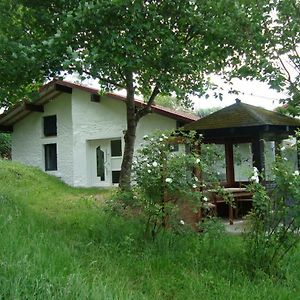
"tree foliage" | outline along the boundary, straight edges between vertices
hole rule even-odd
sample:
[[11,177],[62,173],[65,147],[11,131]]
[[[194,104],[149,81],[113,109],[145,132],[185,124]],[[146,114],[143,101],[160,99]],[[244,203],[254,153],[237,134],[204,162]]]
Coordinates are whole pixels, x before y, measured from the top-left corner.
[[211,114],[223,108],[219,107],[212,107],[210,108],[201,108],[196,111],[196,114],[200,117],[202,118]]
[[280,101],[288,108],[288,113],[295,115],[300,115],[300,91],[299,87],[300,81],[300,58],[299,54],[300,30],[300,2],[297,0],[274,0],[269,2],[273,8],[270,15],[271,17],[266,24],[263,36],[261,41],[266,46],[261,48],[260,59],[254,63],[242,66],[237,72],[232,74],[234,76],[254,78],[267,82],[271,88],[281,92],[284,91],[288,95]]
[[[125,135],[125,147],[120,180],[123,186],[129,186],[136,126],[140,119],[151,111],[151,105],[159,93],[168,95],[174,91],[180,99],[186,99],[189,94],[201,95],[206,87],[206,74],[211,73],[239,71],[242,65],[256,62],[262,54],[264,29],[270,22],[270,10],[272,6],[269,1],[221,0],[197,1],[175,0],[113,0],[57,0],[53,1],[3,0],[0,6],[0,40],[1,76],[0,85],[2,104],[7,105],[24,93],[32,90],[32,84],[40,83],[47,78],[60,76],[65,72],[71,73],[76,72],[85,77],[98,78],[103,89],[125,88],[127,92],[127,131]],[[136,92],[145,95],[147,106],[137,110],[133,99]]]
[[273,46],[276,62],[274,75],[273,79],[268,69],[267,69],[265,73],[271,77],[271,84],[280,89],[286,89],[288,92],[288,97],[281,101],[288,104],[288,112],[294,115],[300,115],[300,91],[299,87],[300,81],[300,58],[299,54],[300,32],[300,3],[296,0],[281,1],[283,0],[279,1],[278,0],[276,25],[274,28],[271,36],[276,39],[273,42]]

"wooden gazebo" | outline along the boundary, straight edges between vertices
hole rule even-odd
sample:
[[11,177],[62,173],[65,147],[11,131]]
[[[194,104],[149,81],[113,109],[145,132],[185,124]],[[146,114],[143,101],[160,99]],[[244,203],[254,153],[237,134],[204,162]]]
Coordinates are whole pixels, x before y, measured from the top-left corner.
[[[290,135],[294,135],[296,130],[300,128],[300,120],[295,118],[289,117],[276,112],[267,110],[260,107],[254,106],[237,101],[233,105],[226,107],[199,120],[189,124],[183,127],[184,130],[195,130],[199,135],[203,135],[203,143],[223,144],[225,149],[226,181],[223,183],[226,188],[233,190],[237,190],[247,183],[238,181],[235,177],[234,154],[234,145],[246,143],[249,144],[250,151],[252,155],[251,159],[252,167],[256,167],[261,172],[265,172],[265,152],[264,148],[265,142],[274,142],[275,149],[278,149],[278,145],[285,139],[287,139]],[[300,167],[299,154],[298,148],[298,168]]]
[[[300,128],[300,120],[295,118],[289,117],[276,112],[271,111],[255,106],[236,101],[233,105],[226,107],[199,120],[191,123],[185,126],[183,130],[194,130],[203,135],[203,142],[208,143],[225,144],[226,174],[226,186],[231,187],[236,187],[239,183],[235,181],[234,170],[233,145],[239,143],[251,143],[253,159],[253,167],[255,167],[261,172],[265,169],[264,146],[264,141],[274,141],[277,146],[283,141],[281,140],[287,139],[290,135],[294,135],[296,130]],[[300,162],[298,158],[298,168]]]

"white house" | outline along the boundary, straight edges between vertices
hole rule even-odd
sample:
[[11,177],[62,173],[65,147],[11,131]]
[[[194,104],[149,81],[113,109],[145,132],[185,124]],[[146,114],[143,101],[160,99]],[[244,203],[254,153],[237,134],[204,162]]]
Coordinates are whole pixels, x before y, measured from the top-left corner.
[[[126,116],[125,97],[110,93],[103,96],[99,95],[98,90],[69,82],[55,80],[44,86],[35,101],[31,103],[23,103],[14,107],[0,116],[0,132],[12,132],[12,159],[29,165],[38,167],[50,174],[57,176],[69,185],[86,187],[99,186],[110,186],[118,182],[124,145],[124,132],[126,128]],[[136,150],[141,143],[145,134],[150,134],[158,130],[166,130],[175,129],[199,118],[191,114],[176,111],[153,104],[151,113],[140,120],[137,130],[136,145]],[[140,106],[145,104],[140,100],[136,100],[136,105]]]

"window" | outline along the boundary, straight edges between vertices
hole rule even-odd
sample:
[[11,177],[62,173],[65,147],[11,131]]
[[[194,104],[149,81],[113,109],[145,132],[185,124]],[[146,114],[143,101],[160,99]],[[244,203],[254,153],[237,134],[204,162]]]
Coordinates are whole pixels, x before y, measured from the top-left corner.
[[240,144],[235,144],[233,145],[234,167],[234,179],[237,183],[238,182],[248,181],[252,174],[253,170],[253,160],[252,147],[251,143],[238,143]]
[[122,156],[122,152],[121,139],[117,140],[112,140],[111,143],[111,156],[113,157],[117,157]]
[[119,183],[120,171],[112,171],[112,183],[114,184]]
[[178,129],[184,126],[185,124],[186,126],[186,123],[181,121],[176,121],[176,129]]
[[99,103],[100,101],[100,95],[96,94],[91,94],[91,101],[94,102]]
[[44,145],[45,161],[45,170],[48,171],[52,171],[57,170],[57,145],[55,144],[46,144]]
[[53,116],[48,116],[44,117],[44,136],[56,136],[57,134],[57,119],[56,115],[51,115]]
[[[203,144],[201,147],[201,156],[203,160],[208,162],[210,167],[208,171],[213,173],[217,178],[220,182],[226,182],[227,180],[226,166],[225,151],[225,145],[223,144]],[[209,175],[208,177],[207,171],[203,170],[203,175],[204,179],[209,180],[210,180]]]
[[179,144],[177,143],[173,143],[175,144],[171,143],[170,142],[169,147],[170,152],[178,152],[179,150]]
[[97,172],[97,177],[101,177],[100,178],[101,181],[105,181],[105,171],[104,158],[105,154],[103,150],[102,150],[100,146],[99,145],[96,149],[96,154]]

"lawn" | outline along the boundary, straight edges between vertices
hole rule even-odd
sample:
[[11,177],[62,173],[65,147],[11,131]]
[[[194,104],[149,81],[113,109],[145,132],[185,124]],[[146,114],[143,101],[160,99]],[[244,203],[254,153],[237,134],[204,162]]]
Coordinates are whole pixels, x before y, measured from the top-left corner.
[[111,198],[112,190],[80,189],[68,187],[57,179],[47,175],[37,169],[25,167],[19,164],[0,160],[0,299],[300,299],[300,250],[291,256],[286,263],[287,277],[282,279],[271,278],[257,270],[255,278],[249,275],[243,253],[243,237],[225,235],[199,235],[191,233],[184,235],[163,234],[155,243],[143,240],[142,227],[138,220],[113,216],[105,210],[104,200]]

